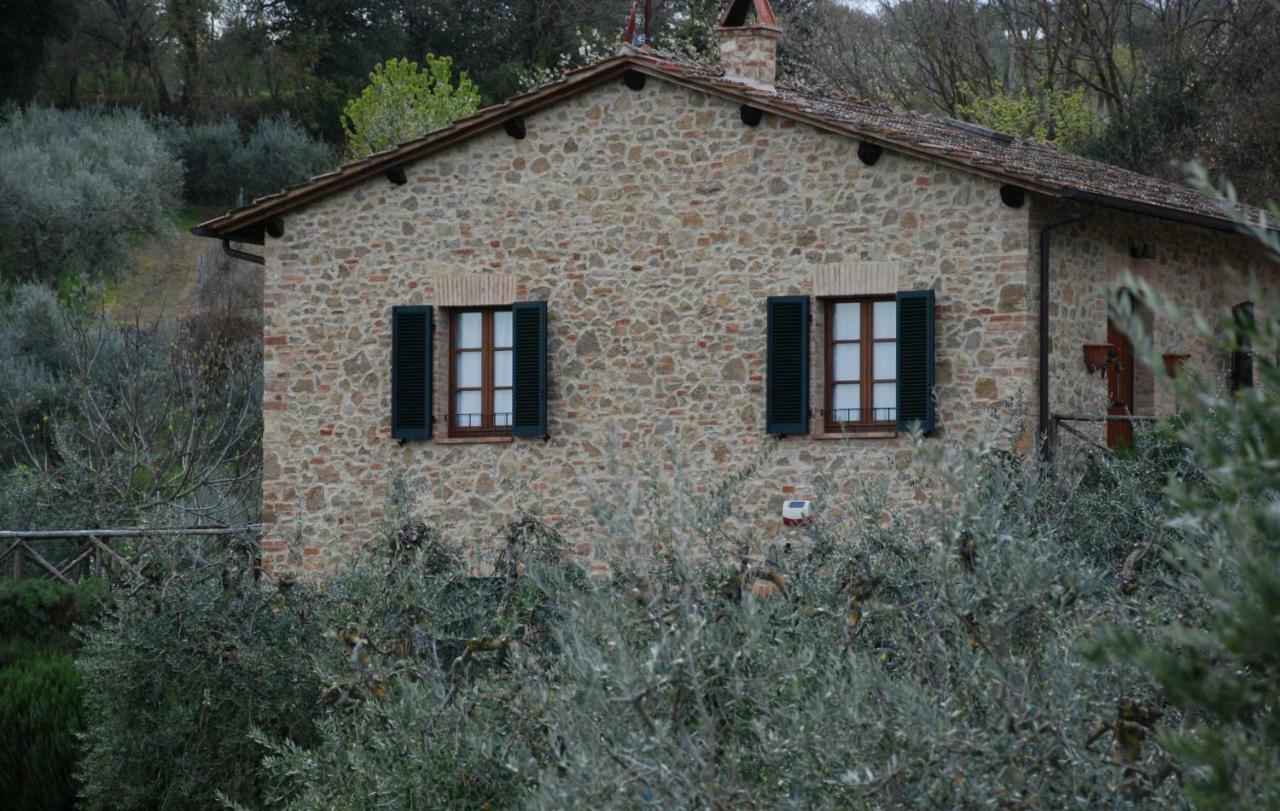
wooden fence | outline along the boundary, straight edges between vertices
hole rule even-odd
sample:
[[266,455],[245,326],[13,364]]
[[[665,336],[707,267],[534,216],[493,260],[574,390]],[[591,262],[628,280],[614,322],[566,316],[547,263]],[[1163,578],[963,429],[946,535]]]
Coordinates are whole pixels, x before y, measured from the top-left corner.
[[90,576],[122,575],[127,572],[140,577],[139,559],[146,549],[148,540],[169,539],[199,560],[203,554],[191,543],[195,539],[244,535],[253,537],[253,553],[256,558],[258,523],[232,526],[91,529],[83,530],[0,530],[0,570],[14,580],[29,577],[55,578],[69,584]]

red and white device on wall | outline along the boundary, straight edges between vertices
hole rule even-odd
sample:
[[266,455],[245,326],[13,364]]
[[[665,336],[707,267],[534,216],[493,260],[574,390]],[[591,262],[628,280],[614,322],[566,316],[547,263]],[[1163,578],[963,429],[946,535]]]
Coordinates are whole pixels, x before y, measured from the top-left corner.
[[811,502],[807,500],[789,500],[784,502],[782,516],[784,526],[796,526],[808,524],[811,519]]

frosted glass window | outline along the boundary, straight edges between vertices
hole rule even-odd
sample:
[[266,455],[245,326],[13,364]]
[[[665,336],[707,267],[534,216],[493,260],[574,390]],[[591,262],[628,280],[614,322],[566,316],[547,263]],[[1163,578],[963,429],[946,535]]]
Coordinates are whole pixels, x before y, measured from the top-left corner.
[[832,404],[833,418],[842,421],[853,421],[858,419],[860,406],[861,388],[859,384],[839,384],[834,387]]
[[897,338],[897,302],[877,302],[872,304],[872,338]]
[[873,352],[873,378],[881,380],[896,379],[896,363],[897,357],[896,342],[874,343]]
[[875,411],[875,420],[891,420],[896,418],[896,383],[879,383],[873,385],[873,407]]
[[506,427],[511,425],[512,397],[512,391],[509,389],[499,389],[494,391],[494,425]]
[[481,392],[477,391],[457,392],[456,399],[456,415],[458,427],[478,427],[483,424],[482,403]]
[[512,325],[513,315],[511,311],[499,311],[494,313],[494,336],[493,345],[497,348],[512,347]]
[[480,388],[482,384],[482,352],[462,352],[457,355],[457,375],[455,388]]
[[896,303],[892,301],[878,301],[873,303],[873,337],[879,339],[896,339]]
[[468,312],[460,314],[457,320],[458,332],[456,339],[456,347],[464,349],[478,349],[482,347],[483,313],[479,312]]
[[512,350],[503,350],[494,352],[494,385],[498,387],[507,387],[512,386]]
[[860,307],[857,302],[841,302],[834,305],[833,339],[838,341],[853,340],[859,340],[861,323]]
[[854,381],[860,379],[860,344],[853,343],[851,344],[836,344],[835,349],[833,371],[835,380],[842,381]]

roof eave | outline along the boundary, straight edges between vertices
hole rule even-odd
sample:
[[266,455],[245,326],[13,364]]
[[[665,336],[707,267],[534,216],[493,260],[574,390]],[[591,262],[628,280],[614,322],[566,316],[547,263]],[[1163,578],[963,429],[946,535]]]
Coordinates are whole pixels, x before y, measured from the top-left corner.
[[1247,226],[1226,216],[1217,217],[1185,211],[1185,210],[1125,199],[1110,195],[1073,188],[1063,188],[1060,192],[1061,197],[1068,199],[1095,204],[1104,207],[1224,232],[1248,235],[1253,233]]

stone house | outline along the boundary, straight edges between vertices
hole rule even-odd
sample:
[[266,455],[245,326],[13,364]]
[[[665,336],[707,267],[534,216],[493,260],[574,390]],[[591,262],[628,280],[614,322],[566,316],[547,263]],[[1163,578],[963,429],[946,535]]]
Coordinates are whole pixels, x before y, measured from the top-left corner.
[[[285,539],[297,533],[305,569],[320,569],[375,534],[393,473],[416,487],[419,512],[478,548],[493,543],[522,507],[563,528],[581,555],[602,567],[613,549],[596,507],[612,493],[632,492],[644,470],[678,468],[688,492],[706,492],[740,470],[732,492],[749,533],[776,533],[782,501],[832,493],[911,466],[912,427],[931,440],[976,438],[996,408],[1012,408],[1019,447],[1030,454],[1063,416],[1146,415],[1172,410],[1169,395],[1129,360],[1127,341],[1110,326],[1103,285],[1128,270],[1142,276],[1187,310],[1209,313],[1247,304],[1250,273],[1273,290],[1278,270],[1232,220],[1195,191],[955,120],[900,110],[777,81],[774,56],[779,30],[766,0],[734,0],[722,16],[720,62],[712,67],[636,46],[424,136],[205,222],[196,231],[264,264],[264,520],[272,527],[262,545],[268,565],[289,566]],[[1157,351],[1233,385],[1247,385],[1248,356],[1229,357],[1196,341],[1187,324],[1150,323]],[[1076,422],[1075,429],[1100,442],[1125,442],[1128,422]],[[842,508],[829,497],[817,510]]]

